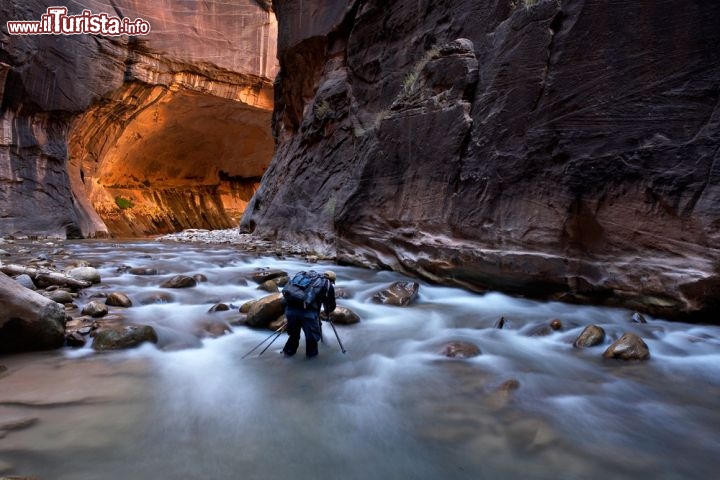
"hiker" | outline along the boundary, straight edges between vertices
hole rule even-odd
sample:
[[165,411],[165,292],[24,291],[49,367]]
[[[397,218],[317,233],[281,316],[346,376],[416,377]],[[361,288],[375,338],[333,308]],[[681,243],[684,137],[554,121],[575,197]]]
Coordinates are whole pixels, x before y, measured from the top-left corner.
[[322,276],[312,270],[308,272],[298,272],[282,291],[285,298],[285,311],[287,322],[287,330],[289,337],[282,351],[285,356],[293,356],[298,349],[301,329],[304,333],[306,342],[306,355],[309,359],[318,355],[318,343],[322,338],[321,328],[319,316],[321,305],[324,309],[325,315],[329,315],[336,308],[334,286],[337,277],[333,271],[326,271]]

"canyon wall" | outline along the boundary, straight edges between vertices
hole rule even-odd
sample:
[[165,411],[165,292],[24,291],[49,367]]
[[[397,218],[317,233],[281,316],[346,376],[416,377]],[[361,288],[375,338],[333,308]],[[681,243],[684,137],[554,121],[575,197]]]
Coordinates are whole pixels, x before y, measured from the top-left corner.
[[578,0],[401,0],[273,1],[279,23],[278,54],[281,71],[276,87],[273,127],[278,144],[276,154],[241,222],[241,229],[265,237],[306,243],[336,254],[341,262],[401,270],[431,280],[481,291],[491,288],[537,297],[625,306],[668,317],[715,321],[719,309],[720,185],[720,2],[647,0],[619,3]]
[[[267,2],[254,0],[153,2],[134,0],[31,1],[1,3],[0,11],[0,234],[47,234],[61,236],[132,236],[173,231],[184,228],[227,228],[235,225],[271,159],[274,146],[270,126],[273,97],[272,83],[277,71],[276,50],[277,22]],[[68,35],[8,35],[6,20],[39,20],[48,6],[65,5],[72,16],[84,10],[132,19],[142,18],[151,25],[151,34],[134,36]]]

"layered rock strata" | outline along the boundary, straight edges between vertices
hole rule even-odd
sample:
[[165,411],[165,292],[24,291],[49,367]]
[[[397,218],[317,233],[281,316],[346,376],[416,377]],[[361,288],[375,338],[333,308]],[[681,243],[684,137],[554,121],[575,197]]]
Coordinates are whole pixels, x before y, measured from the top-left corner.
[[141,235],[193,227],[214,228],[229,227],[237,221],[272,156],[273,144],[269,124],[272,105],[272,81],[276,72],[276,21],[266,2],[240,0],[233,2],[175,2],[160,10],[156,4],[134,0],[63,2],[4,2],[0,7],[0,19],[38,21],[49,5],[65,4],[72,15],[87,9],[93,13],[146,20],[153,28],[148,36],[52,35],[9,35],[3,21],[0,31],[0,233],[51,234],[60,236]]
[[628,306],[664,316],[713,320],[719,309],[718,249],[720,245],[720,47],[720,4],[705,1],[681,6],[672,1],[643,1],[618,4],[560,0],[470,2],[349,0],[335,2],[274,0],[273,5],[279,21],[278,54],[281,70],[275,93],[274,132],[278,143],[275,157],[242,220],[241,228],[262,237],[305,242],[335,253],[342,262],[402,270],[431,280],[482,290],[492,287],[530,296]]

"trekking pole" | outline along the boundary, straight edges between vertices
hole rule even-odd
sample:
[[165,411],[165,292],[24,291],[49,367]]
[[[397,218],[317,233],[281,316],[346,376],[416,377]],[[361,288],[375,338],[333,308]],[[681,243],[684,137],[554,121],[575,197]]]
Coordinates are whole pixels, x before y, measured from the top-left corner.
[[287,324],[284,324],[280,327],[268,337],[266,338],[252,349],[246,353],[246,354],[241,357],[243,359],[247,357],[268,340],[277,334],[279,336],[280,333],[285,329],[286,325]]
[[346,351],[342,343],[335,327],[332,321],[328,315],[327,320],[330,324],[333,330],[338,342],[342,352],[345,355]]
[[283,332],[285,327],[285,325],[283,325],[282,330],[278,332],[276,332],[276,336],[258,355],[259,358],[278,338],[279,338]]

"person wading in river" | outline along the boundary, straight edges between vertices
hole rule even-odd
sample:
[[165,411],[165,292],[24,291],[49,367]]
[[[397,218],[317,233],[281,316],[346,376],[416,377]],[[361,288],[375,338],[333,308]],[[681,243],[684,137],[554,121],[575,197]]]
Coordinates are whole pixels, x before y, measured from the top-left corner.
[[287,322],[286,330],[290,336],[281,352],[286,356],[293,356],[298,349],[301,328],[305,336],[306,344],[306,355],[309,359],[318,355],[318,343],[322,338],[319,314],[322,305],[325,315],[329,315],[336,307],[334,284],[336,280],[335,272],[327,271],[322,275],[312,270],[308,272],[298,272],[283,289],[283,295],[285,299],[285,311]]

